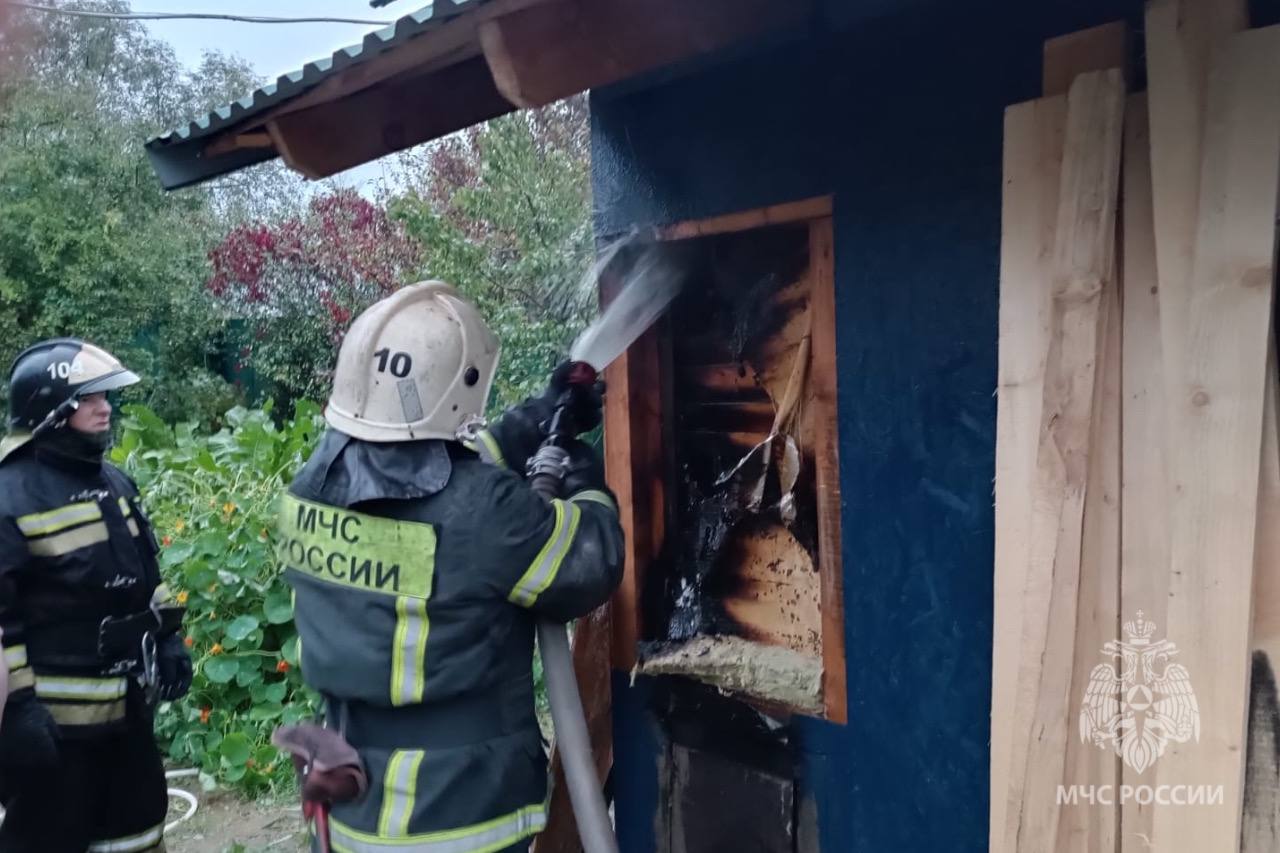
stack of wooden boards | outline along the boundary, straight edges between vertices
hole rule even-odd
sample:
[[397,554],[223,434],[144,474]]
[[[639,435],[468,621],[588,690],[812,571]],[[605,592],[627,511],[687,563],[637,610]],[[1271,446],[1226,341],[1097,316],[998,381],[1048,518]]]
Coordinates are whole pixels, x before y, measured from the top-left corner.
[[1147,93],[1129,94],[1126,85],[1127,36],[1121,24],[1098,28],[1046,44],[1045,97],[1009,108],[1006,116],[997,459],[990,850],[994,853],[1059,853],[1069,851],[1220,853],[1280,851],[1280,714],[1273,670],[1280,660],[1280,475],[1272,319],[1280,164],[1280,28],[1248,30],[1245,0],[1153,0],[1147,8],[1144,33]]

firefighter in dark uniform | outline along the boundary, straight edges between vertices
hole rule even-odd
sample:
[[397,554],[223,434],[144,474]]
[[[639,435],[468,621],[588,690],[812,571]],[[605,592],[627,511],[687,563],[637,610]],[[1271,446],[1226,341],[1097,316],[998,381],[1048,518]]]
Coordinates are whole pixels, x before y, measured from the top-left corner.
[[[532,666],[535,620],[539,615],[567,622],[605,603],[622,576],[622,537],[614,499],[605,487],[598,455],[581,441],[572,446],[564,500],[544,501],[523,480],[525,458],[535,450],[567,371],[558,370],[549,392],[514,409],[490,432],[476,432],[496,368],[499,345],[474,308],[444,283],[430,282],[405,288],[367,310],[354,322],[342,345],[326,415],[330,429],[281,502],[281,554],[295,597],[304,678],[327,702],[326,724],[356,749],[369,782],[359,797],[333,805],[328,821],[331,850],[361,853],[481,853],[523,849],[545,825],[546,762],[535,711]],[[583,395],[572,415],[580,433],[599,422],[599,391]]]
[[0,627],[9,683],[0,726],[0,798],[6,811],[0,830],[0,853],[127,853],[162,850],[167,797],[163,766],[153,736],[152,702],[182,696],[191,684],[191,665],[179,633],[182,609],[171,604],[160,581],[156,543],[132,481],[102,458],[109,444],[111,406],[105,395],[139,380],[106,351],[76,339],[45,340],[21,353],[12,367],[9,386],[9,433],[0,445]]

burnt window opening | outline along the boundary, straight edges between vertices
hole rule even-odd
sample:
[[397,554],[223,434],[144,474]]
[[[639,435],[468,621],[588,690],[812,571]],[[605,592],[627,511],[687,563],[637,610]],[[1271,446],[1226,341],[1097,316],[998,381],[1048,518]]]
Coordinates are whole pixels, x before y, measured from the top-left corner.
[[639,649],[638,670],[646,674],[683,676],[718,688],[768,709],[844,719],[843,610],[839,595],[838,493],[834,440],[834,327],[829,218],[806,219],[763,227],[744,227],[665,242],[663,249],[681,265],[686,284],[645,348],[637,347],[628,367],[628,397],[612,420],[629,431],[630,494],[634,542],[629,542],[638,625],[629,641]]

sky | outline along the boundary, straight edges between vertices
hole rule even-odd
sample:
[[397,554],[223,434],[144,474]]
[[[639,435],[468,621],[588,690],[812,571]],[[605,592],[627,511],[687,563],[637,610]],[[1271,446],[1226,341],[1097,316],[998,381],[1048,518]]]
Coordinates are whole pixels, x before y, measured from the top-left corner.
[[[238,55],[248,61],[265,81],[272,81],[281,74],[299,69],[307,62],[331,55],[336,49],[359,42],[366,33],[379,29],[379,25],[339,24],[255,24],[236,22],[200,20],[144,21],[152,34],[172,45],[180,61],[191,67],[198,65],[204,52],[210,50]],[[131,0],[134,12],[198,12],[285,17],[345,17],[389,22],[429,4],[430,0],[399,0],[379,9],[370,8],[366,0]],[[376,162],[336,175],[333,181],[368,193],[383,174],[383,166]]]

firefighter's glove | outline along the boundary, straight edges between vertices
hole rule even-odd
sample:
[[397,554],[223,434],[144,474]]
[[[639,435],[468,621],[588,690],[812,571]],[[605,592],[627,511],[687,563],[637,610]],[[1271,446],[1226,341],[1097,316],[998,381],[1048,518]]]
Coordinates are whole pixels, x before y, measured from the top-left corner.
[[569,381],[573,366],[572,362],[566,361],[556,368],[543,392],[509,408],[499,420],[489,429],[499,446],[507,467],[521,474],[525,471],[527,462],[547,437],[547,433],[559,402],[568,395],[564,423],[570,436],[591,430],[600,422],[604,383],[598,382],[591,386],[574,386]]
[[570,497],[581,492],[590,490],[602,491],[606,489],[603,465],[598,452],[585,442],[575,439],[565,445],[569,454],[568,469],[565,477],[563,494]]
[[605,385],[602,380],[590,385],[571,384],[570,378],[575,362],[563,361],[552,373],[547,386],[540,395],[527,401],[532,415],[537,418],[541,434],[545,437],[556,409],[563,400],[566,404],[562,424],[567,427],[569,434],[576,436],[594,429],[600,423]]
[[174,701],[185,695],[191,686],[193,671],[191,660],[180,635],[174,633],[158,641],[157,654],[157,672],[159,684],[159,698],[165,701]]
[[0,725],[0,771],[17,772],[52,769],[58,763],[58,727],[47,708],[38,701],[32,690],[9,696],[4,709],[3,721]]
[[567,390],[569,394],[569,403],[565,415],[571,424],[570,433],[576,436],[590,431],[600,424],[602,417],[603,399],[606,389],[604,381],[599,379],[590,385],[570,384],[569,379],[574,362],[566,361],[559,365],[553,373],[545,394],[555,393],[554,401],[558,402]]

